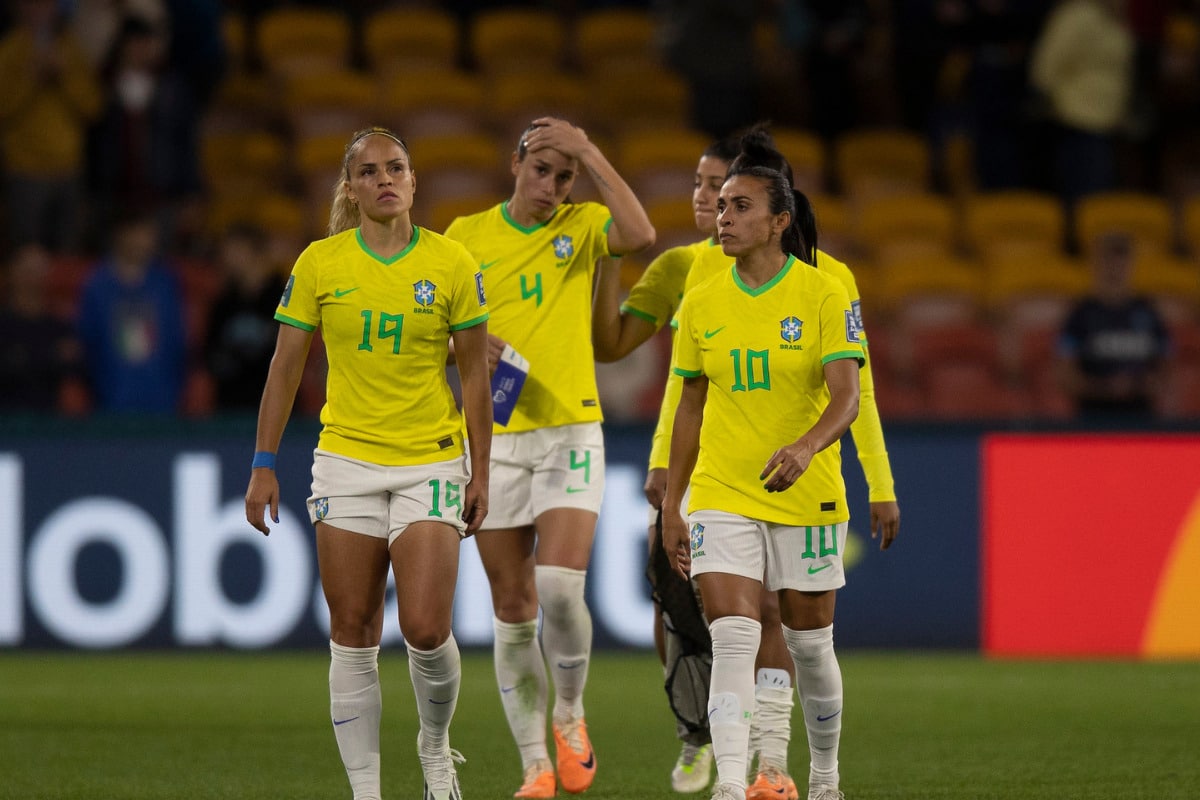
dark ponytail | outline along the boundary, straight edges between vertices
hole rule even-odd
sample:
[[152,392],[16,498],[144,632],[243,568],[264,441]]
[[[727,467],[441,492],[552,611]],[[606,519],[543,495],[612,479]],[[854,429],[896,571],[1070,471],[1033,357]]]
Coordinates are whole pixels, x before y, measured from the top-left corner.
[[795,249],[788,248],[786,238],[784,250],[795,255],[810,266],[816,266],[816,257],[818,237],[814,211],[811,203],[803,192],[793,187],[792,191],[795,207],[792,222],[785,234],[795,229],[798,239],[795,243]]

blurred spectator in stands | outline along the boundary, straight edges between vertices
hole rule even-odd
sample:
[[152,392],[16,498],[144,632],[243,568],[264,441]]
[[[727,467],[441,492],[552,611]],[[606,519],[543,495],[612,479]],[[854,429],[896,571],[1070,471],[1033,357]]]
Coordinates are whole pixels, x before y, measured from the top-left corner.
[[218,256],[224,275],[224,287],[210,309],[204,351],[204,362],[214,382],[217,411],[252,412],[257,410],[275,346],[278,327],[274,315],[284,284],[266,254],[266,237],[262,230],[253,225],[234,223],[223,235]]
[[197,205],[201,190],[198,149],[198,108],[189,81],[167,62],[168,34],[161,24],[139,16],[126,16],[100,71],[108,94],[103,113],[89,133],[88,148],[89,183],[94,199],[96,234],[108,229],[121,209],[135,207],[156,208],[161,246],[174,246],[180,216],[190,206]]
[[1155,407],[1157,390],[1163,385],[1162,374],[1170,346],[1166,324],[1149,299],[1133,294],[1130,282],[1134,265],[1133,242],[1126,234],[1109,233],[1100,237],[1092,248],[1093,288],[1070,312],[1060,333],[1058,345],[1060,372],[1064,389],[1076,402],[1078,411],[1086,418],[1102,418],[1108,416],[1149,415]]
[[70,8],[67,25],[87,54],[90,62],[98,72],[101,68],[119,34],[124,20],[127,16],[134,15],[163,27],[168,25],[169,16],[163,0],[69,0]]
[[665,61],[686,80],[690,88],[692,125],[717,139],[758,119],[755,53],[755,29],[758,16],[755,2],[728,2],[724,0],[652,0],[649,7],[656,16],[660,41]]
[[784,41],[796,54],[803,84],[809,94],[807,127],[830,139],[851,128],[859,126],[861,118],[861,94],[857,70],[862,57],[870,16],[866,0],[781,0],[782,30]]
[[76,249],[84,222],[81,180],[86,125],[100,111],[103,96],[80,44],[63,27],[54,0],[13,0],[14,25],[0,42],[0,72],[5,84],[0,96],[0,159],[4,166],[8,244],[15,247],[33,241],[58,252]]
[[1044,98],[1054,140],[1051,147],[1057,190],[1069,207],[1088,194],[1114,189],[1118,185],[1116,170],[1116,138],[1127,121],[1135,73],[1133,36],[1123,15],[1125,0],[1062,0],[1049,14],[1035,44],[1031,59],[1031,84]]
[[78,328],[85,355],[85,364],[97,410],[111,412],[145,412],[167,414],[176,412],[184,382],[186,363],[184,311],[177,279],[157,250],[157,225],[149,212],[128,211],[114,224],[110,254],[100,261],[84,286],[79,313]]
[[963,28],[962,96],[966,102],[973,143],[974,169],[978,188],[985,191],[1026,187],[1032,183],[1030,150],[1036,146],[1027,113],[1029,102],[1029,64],[1031,45],[1042,25],[1046,10],[1044,0],[972,0]]
[[937,125],[939,98],[937,88],[940,84],[950,55],[961,46],[962,28],[968,16],[968,0],[893,0],[892,16],[893,66],[902,122],[907,128],[927,136]]
[[58,408],[65,382],[76,375],[80,361],[80,348],[69,322],[54,315],[48,307],[46,284],[51,265],[49,252],[38,244],[27,244],[17,249],[9,260],[2,284],[3,305],[0,312],[0,411],[50,413]]

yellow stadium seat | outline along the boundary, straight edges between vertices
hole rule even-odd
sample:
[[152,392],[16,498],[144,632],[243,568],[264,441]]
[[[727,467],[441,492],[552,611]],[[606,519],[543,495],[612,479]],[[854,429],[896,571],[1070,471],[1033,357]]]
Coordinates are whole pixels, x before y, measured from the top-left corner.
[[976,264],[950,256],[940,258],[921,258],[891,264],[881,272],[877,284],[881,294],[880,301],[891,309],[893,316],[912,327],[973,321],[982,309],[983,287],[982,271]]
[[656,66],[660,64],[657,42],[657,26],[653,18],[647,11],[630,8],[606,8],[584,13],[576,23],[574,52],[581,70],[586,73],[601,74],[615,68],[624,69]]
[[487,193],[480,195],[465,194],[446,198],[432,204],[417,203],[412,215],[416,222],[437,232],[442,233],[456,218],[484,211],[508,199],[508,196],[498,193]]
[[1034,252],[1039,250],[1048,253],[1060,252],[1065,245],[1066,213],[1058,198],[1046,193],[1022,190],[1011,190],[979,194],[972,197],[966,205],[964,215],[964,237],[967,248],[976,255],[986,260],[1007,251]]
[[584,87],[578,78],[560,73],[550,73],[532,80],[525,74],[501,74],[489,82],[484,103],[489,124],[502,140],[508,142],[515,148],[519,138],[533,120],[543,116],[554,116],[579,124],[584,123],[588,97]]
[[347,136],[353,131],[379,123],[378,94],[375,81],[365,74],[344,70],[294,75],[287,81],[284,92],[284,116],[294,138],[299,139],[338,133]]
[[954,252],[957,222],[954,205],[947,198],[931,193],[911,193],[885,196],[862,202],[859,212],[857,236],[860,245],[879,262],[893,261],[920,254],[950,254]]
[[345,69],[349,66],[353,32],[348,15],[334,10],[286,6],[267,10],[259,17],[256,30],[257,54],[267,73],[284,76],[336,69]]
[[792,168],[794,177],[794,186],[809,195],[824,192],[827,184],[826,177],[827,162],[825,146],[819,136],[812,132],[794,128],[772,128],[770,132],[778,149],[787,159]]
[[568,40],[568,31],[561,15],[553,11],[530,8],[500,8],[478,12],[474,15],[469,32],[471,54],[478,69],[485,74],[494,75],[507,72],[522,72],[537,80],[543,75],[563,68]]
[[485,110],[485,88],[480,78],[461,70],[448,70],[439,68],[393,76],[383,81],[380,108],[388,124],[406,138],[417,138],[440,134],[451,135],[477,133],[486,127]]
[[636,130],[673,128],[678,129],[688,128],[690,113],[690,90],[685,81],[675,73],[666,69],[654,70],[614,70],[603,75],[592,75],[584,77],[590,104],[589,125],[615,137]]
[[886,129],[858,129],[841,134],[834,143],[835,174],[841,191],[844,195],[870,197],[890,194],[929,190],[931,157],[929,145],[923,137],[906,131]]
[[1131,281],[1132,287],[1136,292],[1152,297],[1156,307],[1170,324],[1193,324],[1200,319],[1200,264],[1179,258],[1166,253],[1149,251],[1137,259]]
[[708,136],[686,129],[644,129],[630,132],[618,137],[617,158],[620,172],[643,203],[659,200],[690,197],[700,156],[710,142]]
[[288,156],[288,145],[282,138],[265,130],[249,132],[208,133],[201,138],[201,162],[206,182],[211,192],[218,195],[249,195],[275,184]]
[[415,206],[432,211],[441,202],[458,197],[503,196],[509,189],[510,176],[506,155],[491,136],[481,134],[459,134],[455,135],[432,135],[412,139],[409,143],[416,181]]
[[417,7],[384,8],[369,14],[362,24],[363,50],[372,71],[381,76],[389,76],[433,69],[454,70],[459,64],[460,33],[458,21],[452,14],[442,9],[432,7]]
[[1166,252],[1171,249],[1174,236],[1174,220],[1169,202],[1161,196],[1134,192],[1109,192],[1087,196],[1078,201],[1075,214],[1075,230],[1077,241],[1084,252],[1090,251],[1097,238],[1108,233],[1125,233],[1133,239],[1138,250]]
[[1200,194],[1185,201],[1182,213],[1182,235],[1184,245],[1194,258],[1200,259]]

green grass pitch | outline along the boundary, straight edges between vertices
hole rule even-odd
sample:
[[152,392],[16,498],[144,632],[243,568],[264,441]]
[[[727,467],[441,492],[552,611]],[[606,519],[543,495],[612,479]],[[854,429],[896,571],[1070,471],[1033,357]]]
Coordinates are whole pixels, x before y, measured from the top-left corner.
[[[1200,798],[1200,663],[998,661],[967,654],[847,651],[840,654],[847,695],[841,753],[842,787],[849,800],[939,798],[1015,799]],[[329,800],[350,797],[328,720],[326,653],[82,653],[0,652],[0,799],[143,800],[206,798]],[[598,759],[597,783],[583,796],[595,800],[672,798],[667,776],[678,751],[656,661],[647,653],[601,653],[594,655],[587,694],[588,721]],[[465,800],[508,799],[521,779],[518,759],[504,720],[488,652],[464,653],[464,681],[451,741],[468,759],[459,769]],[[419,798],[422,782],[415,755],[416,721],[404,652],[389,650],[380,655],[384,692],[383,770],[384,798]],[[801,779],[808,769],[802,719],[795,712],[790,770]]]

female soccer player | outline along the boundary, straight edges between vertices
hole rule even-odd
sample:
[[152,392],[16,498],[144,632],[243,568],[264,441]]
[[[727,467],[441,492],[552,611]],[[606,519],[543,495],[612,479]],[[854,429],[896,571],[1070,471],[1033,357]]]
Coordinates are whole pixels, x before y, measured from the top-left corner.
[[[490,583],[495,616],[495,668],[504,708],[522,759],[524,779],[516,798],[547,798],[556,794],[555,776],[546,745],[547,659],[555,690],[553,721],[558,779],[566,792],[583,792],[593,782],[597,760],[585,727],[583,696],[591,650],[592,624],[583,594],[604,482],[604,450],[591,340],[592,285],[597,258],[638,251],[653,244],[655,231],[633,192],[583,130],[559,118],[539,118],[523,134],[510,162],[515,181],[512,197],[491,209],[453,221],[445,234],[467,246],[483,273],[491,308],[489,364],[496,365],[507,343],[529,362],[529,373],[509,422],[496,427],[492,454],[493,502],[489,519],[476,542]],[[571,203],[567,198],[580,171],[587,171],[604,203]],[[537,624],[539,602],[543,613],[542,643],[539,648]]]
[[[746,796],[747,749],[754,706],[755,662],[760,636],[760,596],[763,585],[779,594],[784,637],[793,660],[804,705],[828,724],[840,718],[841,680],[831,643],[835,589],[845,584],[841,558],[849,519],[837,443],[858,413],[858,370],[864,355],[847,293],[838,281],[798,260],[794,253],[811,254],[816,243],[803,241],[801,218],[812,216],[806,200],[780,172],[762,167],[733,168],[718,200],[718,240],[735,265],[687,292],[680,310],[672,369],[685,378],[674,424],[663,516],[663,545],[680,576],[696,576],[710,624],[714,655],[708,714],[719,775],[713,798],[739,800]],[[837,798],[837,730],[809,731],[815,754],[809,798]],[[690,483],[687,526],[679,509]]]
[[[450,749],[448,735],[460,685],[460,658],[451,627],[461,537],[478,530],[487,512],[492,414],[486,357],[488,312],[481,277],[470,254],[458,243],[412,224],[410,217],[416,177],[406,144],[383,127],[356,132],[346,149],[330,215],[329,237],[313,243],[297,259],[275,315],[282,324],[260,407],[255,455],[246,500],[247,521],[266,535],[265,509],[277,523],[280,488],[274,470],[275,455],[295,397],[314,330],[320,327],[329,365],[323,424],[314,458],[310,518],[315,523],[319,571],[330,614],[331,640],[330,692],[333,729],[356,800],[380,799],[380,687],[377,666],[388,564],[396,577],[400,629],[406,641],[420,724],[418,751],[425,779],[425,800],[461,800],[454,764],[463,757]],[[461,416],[444,374],[449,339],[455,346],[463,393]],[[464,416],[470,448],[468,471],[462,429]]]
[[[714,236],[694,244],[666,251],[651,263],[618,310],[619,283],[604,272],[599,283],[593,324],[598,361],[619,360],[649,338],[673,314],[685,293],[716,273],[728,270],[734,261],[715,242],[715,205],[724,178],[730,166],[767,166],[782,172],[791,182],[791,168],[764,126],[758,124],[741,136],[713,144],[703,154],[697,167],[693,198],[698,230],[714,232]],[[792,663],[780,627],[777,595],[764,588],[761,599],[763,634],[756,664],[756,711],[752,722],[750,759],[757,757],[756,776],[748,791],[748,800],[796,800],[798,793],[786,767],[792,708]],[[880,538],[881,550],[890,547],[899,529],[899,508],[874,392],[869,355],[860,373],[860,413],[851,426],[859,461],[869,486],[871,536]],[[651,506],[651,536],[658,536],[652,519],[663,501],[671,429],[683,378],[670,373],[652,445],[645,491]],[[710,781],[711,749],[685,743],[670,778],[675,791],[690,793],[702,790]],[[822,250],[815,249],[815,267],[838,279],[848,292],[866,351],[856,281],[848,266]],[[803,237],[815,245],[815,227]],[[656,643],[663,634],[662,625],[655,625]]]

